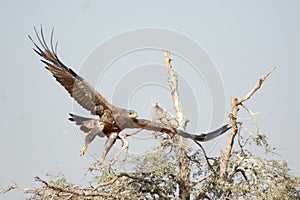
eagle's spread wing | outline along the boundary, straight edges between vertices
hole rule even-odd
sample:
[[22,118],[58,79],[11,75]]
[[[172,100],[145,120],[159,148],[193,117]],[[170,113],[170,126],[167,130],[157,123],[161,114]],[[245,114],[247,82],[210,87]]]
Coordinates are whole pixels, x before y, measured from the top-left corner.
[[140,128],[148,130],[157,131],[170,134],[177,134],[185,138],[189,138],[197,141],[204,142],[211,140],[221,135],[231,128],[230,124],[223,125],[222,127],[214,131],[208,133],[192,134],[186,132],[181,130],[176,129],[171,126],[154,122],[149,120],[141,119],[136,119],[133,125],[128,128]]
[[39,45],[29,36],[30,39],[36,47],[35,52],[42,57],[42,62],[46,64],[46,68],[51,72],[56,79],[69,93],[82,107],[88,110],[93,114],[101,115],[104,109],[114,110],[116,108],[112,105],[100,94],[86,81],[78,75],[71,69],[64,65],[59,59],[57,55],[56,48],[56,44],[54,48],[53,41],[53,30],[51,36],[51,44],[50,49],[47,45],[45,41],[42,29],[40,35],[38,33],[34,27],[34,29]]
[[156,131],[165,133],[170,134],[175,134],[177,133],[176,129],[171,126],[167,125],[168,124],[163,124],[148,120],[144,119],[137,119],[132,121],[134,122],[129,124],[128,123],[128,128],[140,128],[152,131]]
[[197,141],[204,142],[209,141],[221,135],[231,128],[232,127],[228,124],[224,125],[220,128],[214,131],[207,133],[202,133],[198,135],[191,134],[180,130],[177,130],[177,134],[183,137],[192,139]]

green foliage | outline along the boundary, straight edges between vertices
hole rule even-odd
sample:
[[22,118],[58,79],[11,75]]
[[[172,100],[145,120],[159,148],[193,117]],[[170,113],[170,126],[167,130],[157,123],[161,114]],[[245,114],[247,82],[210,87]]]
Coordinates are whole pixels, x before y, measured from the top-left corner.
[[245,199],[300,199],[300,181],[299,177],[293,176],[290,172],[285,161],[267,160],[249,154],[245,154],[237,151],[232,153],[230,160],[230,165],[228,168],[228,173],[227,180],[218,176],[218,172],[214,173],[206,182],[203,182],[197,195],[203,196],[203,192],[206,192],[211,199],[225,199],[225,197],[229,199],[238,199],[242,197]]
[[[30,191],[32,194],[29,199],[139,199],[178,199],[178,189],[180,185],[180,179],[178,175],[178,167],[174,153],[170,147],[171,141],[170,137],[160,136],[156,136],[161,145],[156,148],[146,152],[142,155],[129,156],[125,163],[131,163],[130,172],[126,172],[106,166],[99,168],[95,166],[91,167],[87,173],[93,175],[88,186],[84,187],[67,181],[63,174],[55,175],[48,174],[49,182],[41,182],[41,187]],[[220,178],[220,156],[211,158],[207,158],[201,149],[186,147],[186,153],[189,159],[189,166],[191,169],[191,183],[190,188],[191,199],[296,199],[300,199],[300,181],[299,177],[292,175],[288,167],[287,162],[270,159],[264,159],[253,154],[247,150],[249,146],[266,144],[266,137],[261,137],[259,142],[245,145],[238,150],[232,152],[230,158],[226,176]]]

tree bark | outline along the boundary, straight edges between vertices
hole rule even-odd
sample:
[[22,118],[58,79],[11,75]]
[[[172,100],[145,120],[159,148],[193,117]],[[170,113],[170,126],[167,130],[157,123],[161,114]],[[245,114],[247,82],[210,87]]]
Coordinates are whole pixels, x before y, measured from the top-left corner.
[[[190,170],[189,162],[188,158],[186,154],[186,139],[179,136],[175,135],[172,140],[175,151],[176,159],[178,164],[180,181],[179,182],[179,199],[186,200],[190,199]],[[174,109],[176,113],[176,120],[178,124],[178,129],[179,129],[184,131],[188,120],[184,115],[182,111],[179,95],[178,90],[178,77],[171,65],[171,60],[169,57],[169,52],[164,49],[164,57],[165,63],[169,73],[168,82],[171,93]]]

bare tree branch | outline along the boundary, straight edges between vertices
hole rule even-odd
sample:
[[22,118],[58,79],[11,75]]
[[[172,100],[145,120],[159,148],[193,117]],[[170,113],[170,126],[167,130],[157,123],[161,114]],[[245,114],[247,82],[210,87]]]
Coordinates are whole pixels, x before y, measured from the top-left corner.
[[[173,139],[173,145],[175,150],[176,158],[178,163],[179,171],[180,182],[179,187],[179,199],[190,199],[190,170],[188,158],[185,152],[185,147],[186,139],[182,138],[177,135],[175,135]],[[174,109],[176,113],[176,120],[178,123],[178,129],[184,131],[187,123],[188,123],[188,119],[185,117],[182,111],[179,95],[178,90],[178,77],[171,65],[171,60],[169,57],[170,53],[166,50],[164,50],[164,56],[165,64],[168,70],[169,76],[167,79],[171,93]]]
[[171,90],[171,94],[174,107],[176,114],[176,119],[178,123],[179,126],[178,129],[185,130],[186,124],[187,124],[189,120],[185,117],[182,111],[180,99],[178,91],[178,77],[171,65],[171,60],[169,57],[170,53],[168,52],[170,51],[164,50],[164,56],[165,64],[167,68],[169,73],[169,77],[167,78],[170,90]]
[[[71,197],[74,195],[82,197],[104,197],[108,198],[119,199],[116,195],[108,193],[96,192],[94,192],[93,188],[86,188],[79,186],[75,186],[73,190],[55,186],[48,183],[47,181],[43,180],[39,177],[35,177],[35,181],[40,182],[46,187],[36,188],[25,188],[16,184],[13,185],[2,191],[5,193],[15,189],[20,189],[26,193],[37,194],[41,194],[39,193],[44,192],[50,189],[51,190],[64,194],[64,195],[61,196],[66,196]],[[106,185],[111,184],[116,180],[112,179],[113,180],[102,185]],[[84,192],[86,191],[93,191],[91,192]]]
[[23,191],[25,192],[23,193],[37,193],[43,190],[42,188],[26,188],[22,186],[18,185],[15,182],[14,184],[5,189],[6,188],[2,188],[0,189],[2,194],[4,194],[12,190],[19,189]]
[[39,177],[35,177],[35,179],[38,183],[39,182],[43,183],[46,187],[47,188],[51,189],[55,191],[64,193],[71,194],[78,196],[87,197],[97,197],[95,196],[103,197],[107,197],[117,199],[119,199],[116,195],[107,193],[97,192],[81,192],[74,190],[67,189],[59,187],[52,185],[47,182],[43,180]]
[[242,104],[245,101],[251,98],[255,92],[259,89],[268,76],[275,70],[274,66],[272,69],[268,71],[266,75],[262,77],[254,87],[250,91],[247,95],[242,98],[239,99],[235,97],[232,97],[231,104],[231,111],[228,115],[232,128],[228,138],[227,143],[225,149],[221,158],[220,167],[220,174],[223,178],[227,169],[228,163],[231,154],[232,146],[233,148],[234,139],[238,131],[237,122],[237,114],[239,110],[238,106]]

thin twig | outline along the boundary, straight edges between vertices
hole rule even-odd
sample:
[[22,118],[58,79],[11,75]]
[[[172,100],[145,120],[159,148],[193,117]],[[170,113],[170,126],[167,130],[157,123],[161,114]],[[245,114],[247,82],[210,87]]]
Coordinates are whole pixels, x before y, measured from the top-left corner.
[[191,187],[192,187],[198,184],[199,183],[203,182],[205,180],[210,177],[213,173],[211,170],[208,174],[198,179],[192,183],[191,182]]
[[262,84],[267,78],[276,68],[277,67],[272,67],[266,74],[266,75],[262,77],[254,87],[254,88],[251,89],[244,97],[239,99],[237,103],[240,104],[247,100],[251,98],[254,93],[260,88]]
[[243,145],[241,142],[241,136],[242,138],[241,134],[242,124],[240,121],[240,125],[238,129],[238,142],[241,152],[244,153],[244,149],[243,149],[246,144],[247,144],[248,138],[246,140]]
[[99,184],[95,187],[90,189],[94,191],[95,191],[99,189],[101,187],[108,186],[106,185],[111,185],[116,182],[119,178],[124,177],[135,179],[137,179],[137,177],[134,177],[126,173],[123,173],[119,174],[114,177],[109,181],[102,183]]
[[215,171],[209,161],[209,159],[203,147],[199,142],[194,140],[194,141],[201,149],[203,153],[208,166],[209,166],[210,169],[215,172]]
[[250,109],[243,104],[240,105],[251,115],[252,119],[253,122],[255,126],[255,131],[257,136],[259,133],[259,129],[258,124],[256,118],[255,114],[256,116],[256,114],[251,111]]

